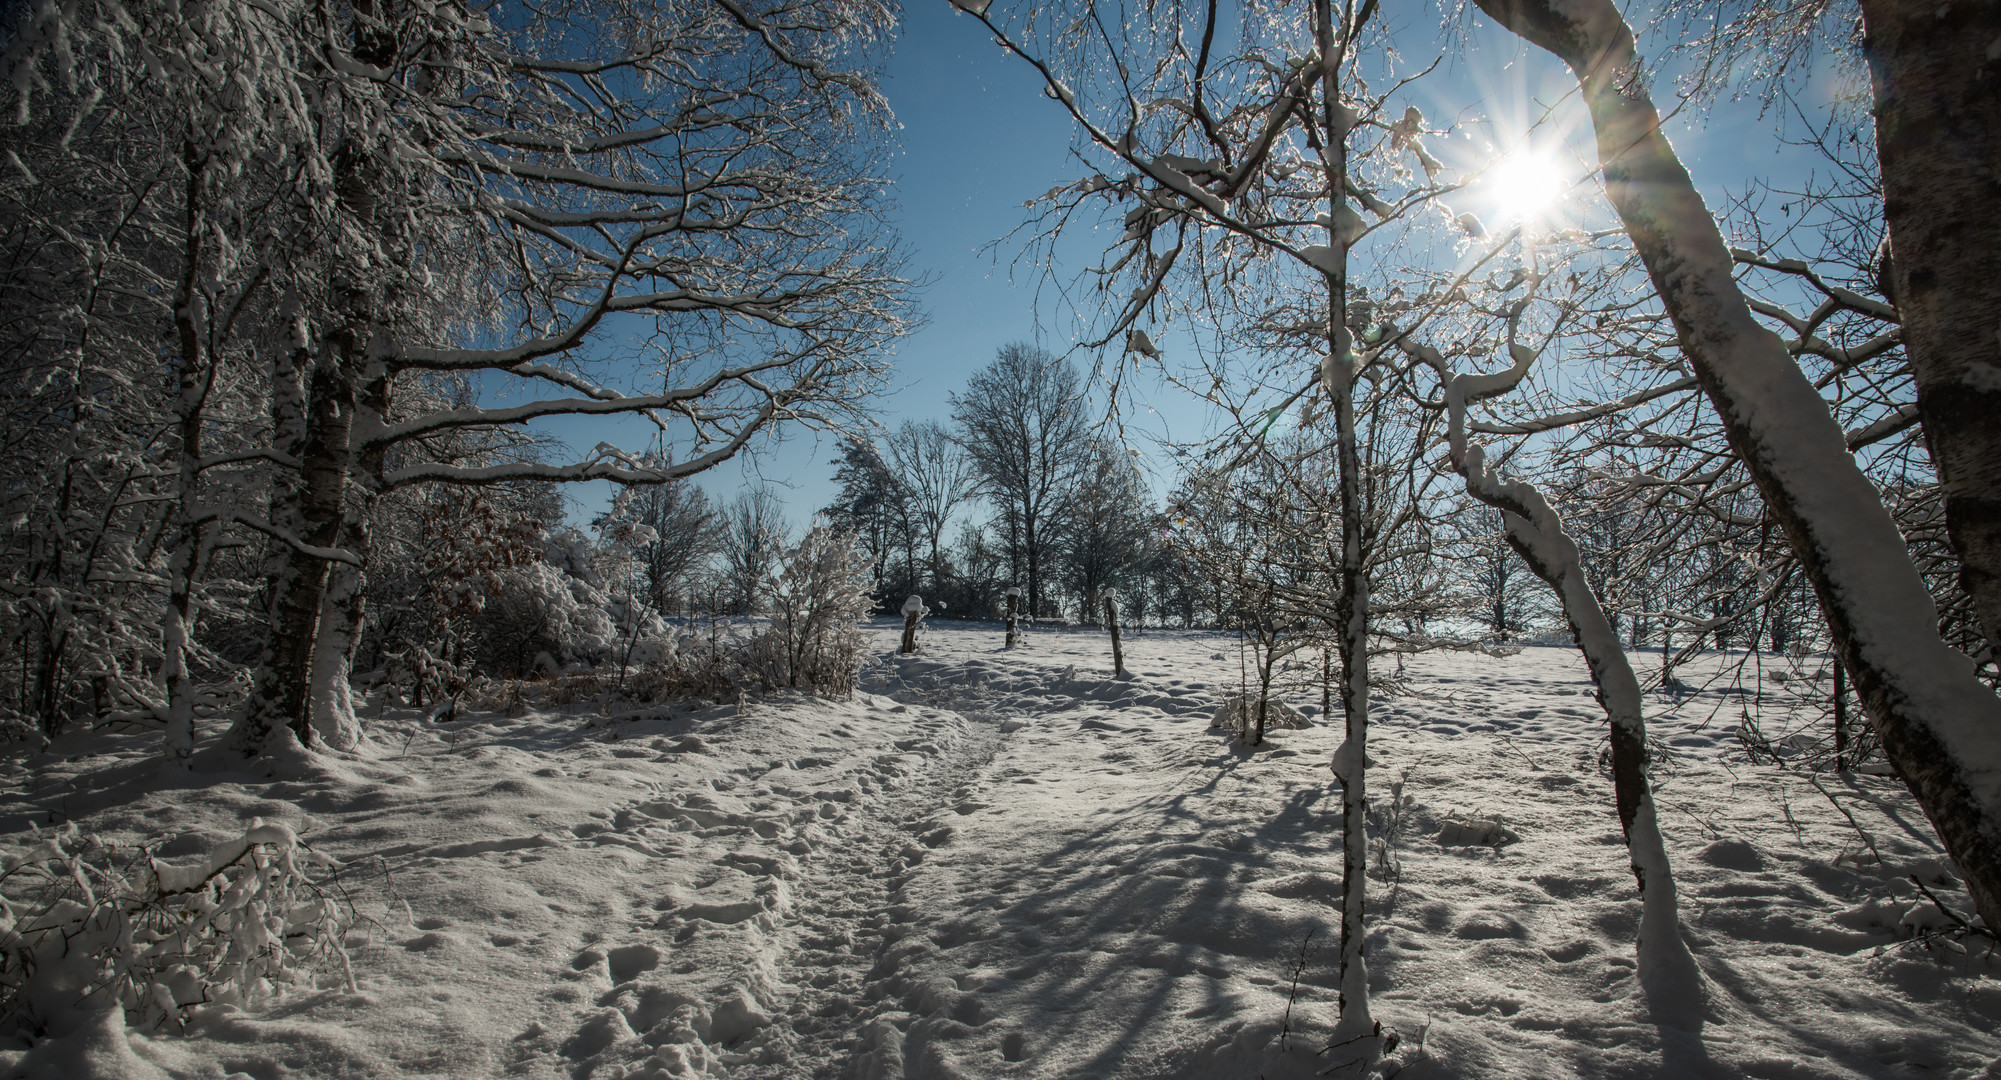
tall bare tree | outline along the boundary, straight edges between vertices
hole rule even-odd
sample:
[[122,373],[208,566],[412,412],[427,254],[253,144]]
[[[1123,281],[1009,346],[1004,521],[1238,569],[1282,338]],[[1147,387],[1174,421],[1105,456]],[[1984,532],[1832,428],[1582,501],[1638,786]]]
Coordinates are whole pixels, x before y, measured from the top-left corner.
[[723,510],[720,544],[723,564],[723,583],[728,588],[731,610],[740,614],[755,614],[763,603],[780,556],[789,543],[782,505],[769,489],[760,487],[744,492]]
[[983,492],[1019,525],[1030,617],[1043,616],[1047,583],[1044,571],[1055,539],[1053,527],[1087,473],[1090,424],[1080,377],[1073,364],[1031,344],[1014,343],[1000,347],[993,362],[970,377],[965,391],[950,398],[958,438],[978,471]]
[[941,554],[942,535],[953,514],[972,494],[978,481],[971,458],[940,423],[929,420],[917,422],[907,421],[883,440],[886,462],[896,476],[911,519],[926,546],[929,595],[941,593],[944,570]]

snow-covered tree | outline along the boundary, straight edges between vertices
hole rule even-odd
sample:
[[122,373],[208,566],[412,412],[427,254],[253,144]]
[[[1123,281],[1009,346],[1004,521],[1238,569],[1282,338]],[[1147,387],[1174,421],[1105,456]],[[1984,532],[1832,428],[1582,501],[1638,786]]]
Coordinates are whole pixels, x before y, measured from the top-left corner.
[[887,588],[891,575],[891,561],[901,546],[908,556],[907,536],[903,527],[910,515],[905,490],[874,441],[858,435],[842,440],[834,478],[838,491],[835,501],[820,512],[838,530],[852,535],[870,561],[876,581],[886,588],[885,598],[899,590]]
[[[254,532],[269,553],[260,588],[270,623],[248,706],[227,742],[238,753],[257,753],[279,729],[345,746],[357,730],[343,684],[362,634],[374,502],[410,485],[606,478],[629,483],[670,482],[728,458],[775,424],[847,424],[882,373],[881,346],[907,323],[896,255],[882,222],[873,148],[888,119],[871,77],[893,13],[870,0],[818,0],[813,4],[648,4],[587,0],[521,11],[362,0],[349,4],[72,4],[8,9],[7,105],[19,130],[49,132],[47,163],[16,158],[5,182],[43,206],[12,220],[27,250],[57,251],[87,278],[136,273],[119,303],[123,333],[107,335],[109,308],[70,322],[116,353],[121,385],[157,387],[163,355],[178,396],[124,429],[155,458],[140,475],[175,507],[142,549],[157,565],[119,579],[168,593],[166,636],[132,664],[167,683],[170,752],[183,759],[191,744],[185,692],[205,554]],[[686,453],[670,462],[601,447],[581,459],[456,460],[431,450],[446,437],[555,415],[647,415]],[[35,386],[65,371],[55,334],[28,343]],[[51,665],[62,671],[72,623],[57,614]],[[627,349],[595,349],[610,331]]]
[[874,581],[867,561],[851,536],[817,522],[798,543],[781,555],[782,566],[769,586],[770,616],[766,627],[751,643],[749,651],[768,685],[812,690],[827,696],[852,697],[866,650],[866,639],[859,622],[869,614]]
[[[1482,0],[1481,8],[1505,26],[1563,61],[1573,70],[1593,120],[1607,192],[1675,325],[1683,353],[1816,593],[1842,663],[1884,744],[1964,874],[1977,909],[1990,925],[2001,924],[2001,799],[1992,794],[2001,771],[2001,742],[1990,734],[2001,722],[2001,700],[1976,678],[1971,661],[1939,638],[1935,606],[1880,495],[1853,459],[1843,432],[1777,335],[1757,323],[1733,276],[1732,257],[1683,165],[1663,134],[1630,29],[1610,0],[1551,5],[1540,0]],[[1928,265],[1902,251],[1898,279],[1941,272],[1953,262]]]

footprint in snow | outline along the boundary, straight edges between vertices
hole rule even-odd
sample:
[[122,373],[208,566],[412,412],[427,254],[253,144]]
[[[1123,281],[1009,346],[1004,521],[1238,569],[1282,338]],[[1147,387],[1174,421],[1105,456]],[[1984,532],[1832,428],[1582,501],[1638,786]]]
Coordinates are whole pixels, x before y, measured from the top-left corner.
[[626,983],[659,966],[662,956],[661,952],[652,945],[639,944],[613,948],[607,955],[608,970],[614,984]]

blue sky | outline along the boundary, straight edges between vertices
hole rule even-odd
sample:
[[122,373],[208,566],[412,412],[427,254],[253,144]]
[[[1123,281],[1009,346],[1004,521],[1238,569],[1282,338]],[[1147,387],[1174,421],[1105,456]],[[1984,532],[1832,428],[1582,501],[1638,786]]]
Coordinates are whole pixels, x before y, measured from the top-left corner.
[[[885,171],[894,180],[895,223],[907,248],[911,275],[929,281],[919,298],[929,323],[898,345],[891,388],[877,406],[889,427],[907,419],[946,418],[950,395],[1005,342],[1036,339],[1058,353],[1068,348],[1073,321],[1046,290],[1038,313],[1035,270],[1009,267],[1022,243],[1000,240],[1023,221],[1024,202],[1077,175],[1070,124],[1025,63],[1002,52],[977,22],[954,11],[946,0],[911,0],[882,84],[898,120],[900,149]],[[1412,92],[1433,126],[1453,118],[1495,121],[1489,132],[1504,131],[1575,87],[1567,70],[1474,15],[1462,50],[1446,50],[1439,74]],[[1754,104],[1725,104],[1706,111],[1686,110],[1669,118],[1670,135],[1714,207],[1753,176],[1798,171],[1797,163],[1773,138],[1774,121],[1760,118]],[[702,487],[724,500],[757,483],[770,483],[799,526],[831,499],[833,440],[795,431],[699,478]],[[1154,438],[1192,439],[1207,434],[1205,413],[1178,391],[1142,385],[1129,432],[1151,463]],[[610,498],[609,484],[572,486],[573,518],[587,521]],[[611,437],[602,422],[551,427],[581,449]],[[1461,142],[1461,153],[1486,153],[1487,134]],[[1654,88],[1664,110],[1673,108],[1671,87],[1664,78]],[[1577,154],[1590,154],[1588,126],[1572,139]],[[1096,255],[1085,242],[1064,252],[1078,261]],[[638,425],[614,425],[611,430],[645,439]],[[1435,16],[1426,11],[1406,15],[1419,22]]]

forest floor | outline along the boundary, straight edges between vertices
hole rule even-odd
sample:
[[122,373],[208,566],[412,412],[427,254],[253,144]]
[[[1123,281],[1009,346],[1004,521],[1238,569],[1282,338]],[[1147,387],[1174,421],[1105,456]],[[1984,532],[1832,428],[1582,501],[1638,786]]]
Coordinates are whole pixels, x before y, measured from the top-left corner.
[[[1360,1074],[1324,1049],[1336,1006],[1340,796],[1327,767],[1339,727],[1278,731],[1257,751],[1238,747],[1209,720],[1242,676],[1234,637],[1155,630],[1126,640],[1131,679],[1113,679],[1102,632],[1035,630],[1012,652],[992,625],[936,623],[919,657],[893,657],[894,627],[880,622],[865,689],[852,703],[796,698],[604,715],[596,704],[530,699],[518,715],[467,714],[445,724],[370,699],[371,748],[276,779],[214,773],[163,779],[152,738],[82,733],[0,760],[0,850],[21,851],[34,825],[66,820],[123,843],[165,841],[161,855],[196,857],[258,817],[286,823],[341,862],[357,991],[298,991],[257,1012],[214,1006],[184,1033],[132,1032],[0,1051],[0,1076],[142,1078],[846,1078],[1241,1078]],[[1605,724],[1575,650],[1535,646],[1508,657],[1437,653],[1408,660],[1396,691],[1376,697],[1371,779],[1379,855],[1370,883],[1369,967],[1375,1014],[1399,1041],[1376,1071],[1410,1080],[1589,1077],[2001,1077],[2001,985],[1959,943],[1915,934],[1940,921],[1910,878],[1965,906],[1923,818],[1892,779],[1752,765],[1737,740],[1743,716],[1756,710],[1770,735],[1788,731],[1788,704],[1716,677],[1718,655],[1684,668],[1690,691],[1650,695],[1650,724],[1664,751],[1659,795],[1689,943],[1708,980],[1697,1030],[1656,1026],[1634,975],[1638,902],[1599,758]],[[1317,693],[1290,701],[1316,715]]]

